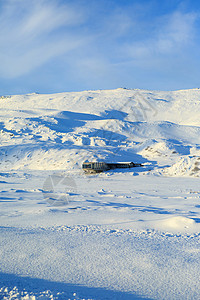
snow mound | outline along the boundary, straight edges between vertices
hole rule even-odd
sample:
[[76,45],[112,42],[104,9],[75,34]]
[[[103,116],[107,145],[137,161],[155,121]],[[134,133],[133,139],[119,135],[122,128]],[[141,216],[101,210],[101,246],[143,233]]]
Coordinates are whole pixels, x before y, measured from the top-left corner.
[[200,177],[200,157],[196,157],[186,156],[188,157],[183,157],[179,159],[179,161],[170,167],[166,168],[163,173],[164,175],[173,176],[187,176]]
[[195,228],[199,228],[198,224],[194,221],[196,220],[187,217],[181,216],[177,216],[169,218],[168,218],[164,220],[157,222],[157,228],[161,229],[161,230],[165,229],[167,232],[167,230],[171,232],[191,232],[195,230]]

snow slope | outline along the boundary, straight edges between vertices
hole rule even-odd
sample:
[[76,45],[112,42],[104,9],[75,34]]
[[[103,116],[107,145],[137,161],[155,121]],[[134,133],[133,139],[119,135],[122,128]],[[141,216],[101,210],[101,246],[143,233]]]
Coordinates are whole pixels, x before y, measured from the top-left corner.
[[[58,169],[69,170],[79,168],[84,160],[132,161],[152,163],[154,161],[165,175],[199,176],[199,163],[198,158],[200,151],[200,122],[199,118],[200,102],[199,98],[200,94],[200,89],[170,92],[154,92],[139,90],[116,89],[118,90],[71,93],[66,93],[51,95],[41,95],[35,94],[6,97],[0,100],[1,116],[1,170],[35,169],[44,170],[53,170]],[[185,172],[181,167],[183,158],[187,160]],[[168,164],[174,168],[164,170],[163,167]]]
[[[48,95],[35,94],[8,96],[0,97],[0,190],[0,238],[1,242],[0,257],[0,298],[5,299],[179,299],[196,299],[200,298],[199,279],[200,192],[199,187],[200,165],[200,89],[195,89],[170,92],[119,89],[103,91],[89,91]],[[142,163],[143,167],[114,170],[95,175],[85,175],[81,169],[82,162],[91,160],[112,162],[127,161]]]

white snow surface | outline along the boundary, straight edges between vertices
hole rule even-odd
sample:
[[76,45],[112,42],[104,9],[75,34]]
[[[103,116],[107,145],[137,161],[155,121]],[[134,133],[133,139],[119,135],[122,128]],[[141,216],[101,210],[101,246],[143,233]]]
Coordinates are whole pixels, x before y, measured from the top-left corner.
[[[200,254],[200,190],[199,186],[200,166],[200,89],[184,90],[166,92],[119,88],[115,90],[88,91],[47,95],[33,94],[0,97],[0,184],[1,188],[0,201],[0,238],[1,242],[0,255],[0,299],[88,299],[200,299],[199,281],[200,273],[199,266]],[[143,166],[129,169],[117,169],[98,174],[86,175],[81,169],[83,161],[128,162],[142,163]]]

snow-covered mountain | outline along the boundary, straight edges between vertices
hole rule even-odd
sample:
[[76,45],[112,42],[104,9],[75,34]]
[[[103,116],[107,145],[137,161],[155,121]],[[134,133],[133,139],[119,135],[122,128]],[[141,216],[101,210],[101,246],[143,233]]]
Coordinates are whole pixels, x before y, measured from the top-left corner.
[[166,92],[119,88],[115,90],[108,90],[88,91],[72,93],[64,93],[48,95],[32,94],[0,97],[1,119],[1,130],[0,137],[1,141],[0,156],[1,170],[29,169],[50,170],[60,169],[73,171],[80,169],[82,162],[86,160],[99,161],[128,161],[141,162],[146,165],[145,171],[150,170],[155,173],[170,176],[200,176],[200,89],[184,90]]

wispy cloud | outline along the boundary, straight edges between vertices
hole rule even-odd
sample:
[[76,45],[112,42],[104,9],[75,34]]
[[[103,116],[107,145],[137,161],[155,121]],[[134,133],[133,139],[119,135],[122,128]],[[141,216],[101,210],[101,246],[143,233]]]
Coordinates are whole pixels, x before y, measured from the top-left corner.
[[155,56],[167,55],[171,54],[176,55],[180,50],[184,53],[184,49],[191,46],[195,35],[195,22],[199,16],[195,13],[183,13],[179,11],[176,11],[168,15],[163,16],[154,21],[154,26],[153,30],[148,37],[139,41],[135,41],[129,44],[126,44],[124,48],[128,57],[132,59],[136,59],[145,60],[151,58]]
[[20,76],[30,71],[44,63],[50,59],[64,53],[66,53],[78,47],[85,42],[85,38],[81,36],[80,32],[76,32],[76,27],[85,22],[85,17],[82,11],[72,5],[60,4],[59,1],[37,0],[33,1],[29,0],[7,0],[1,8],[0,15],[0,43],[1,47],[0,56],[0,73],[5,77],[15,77]]

